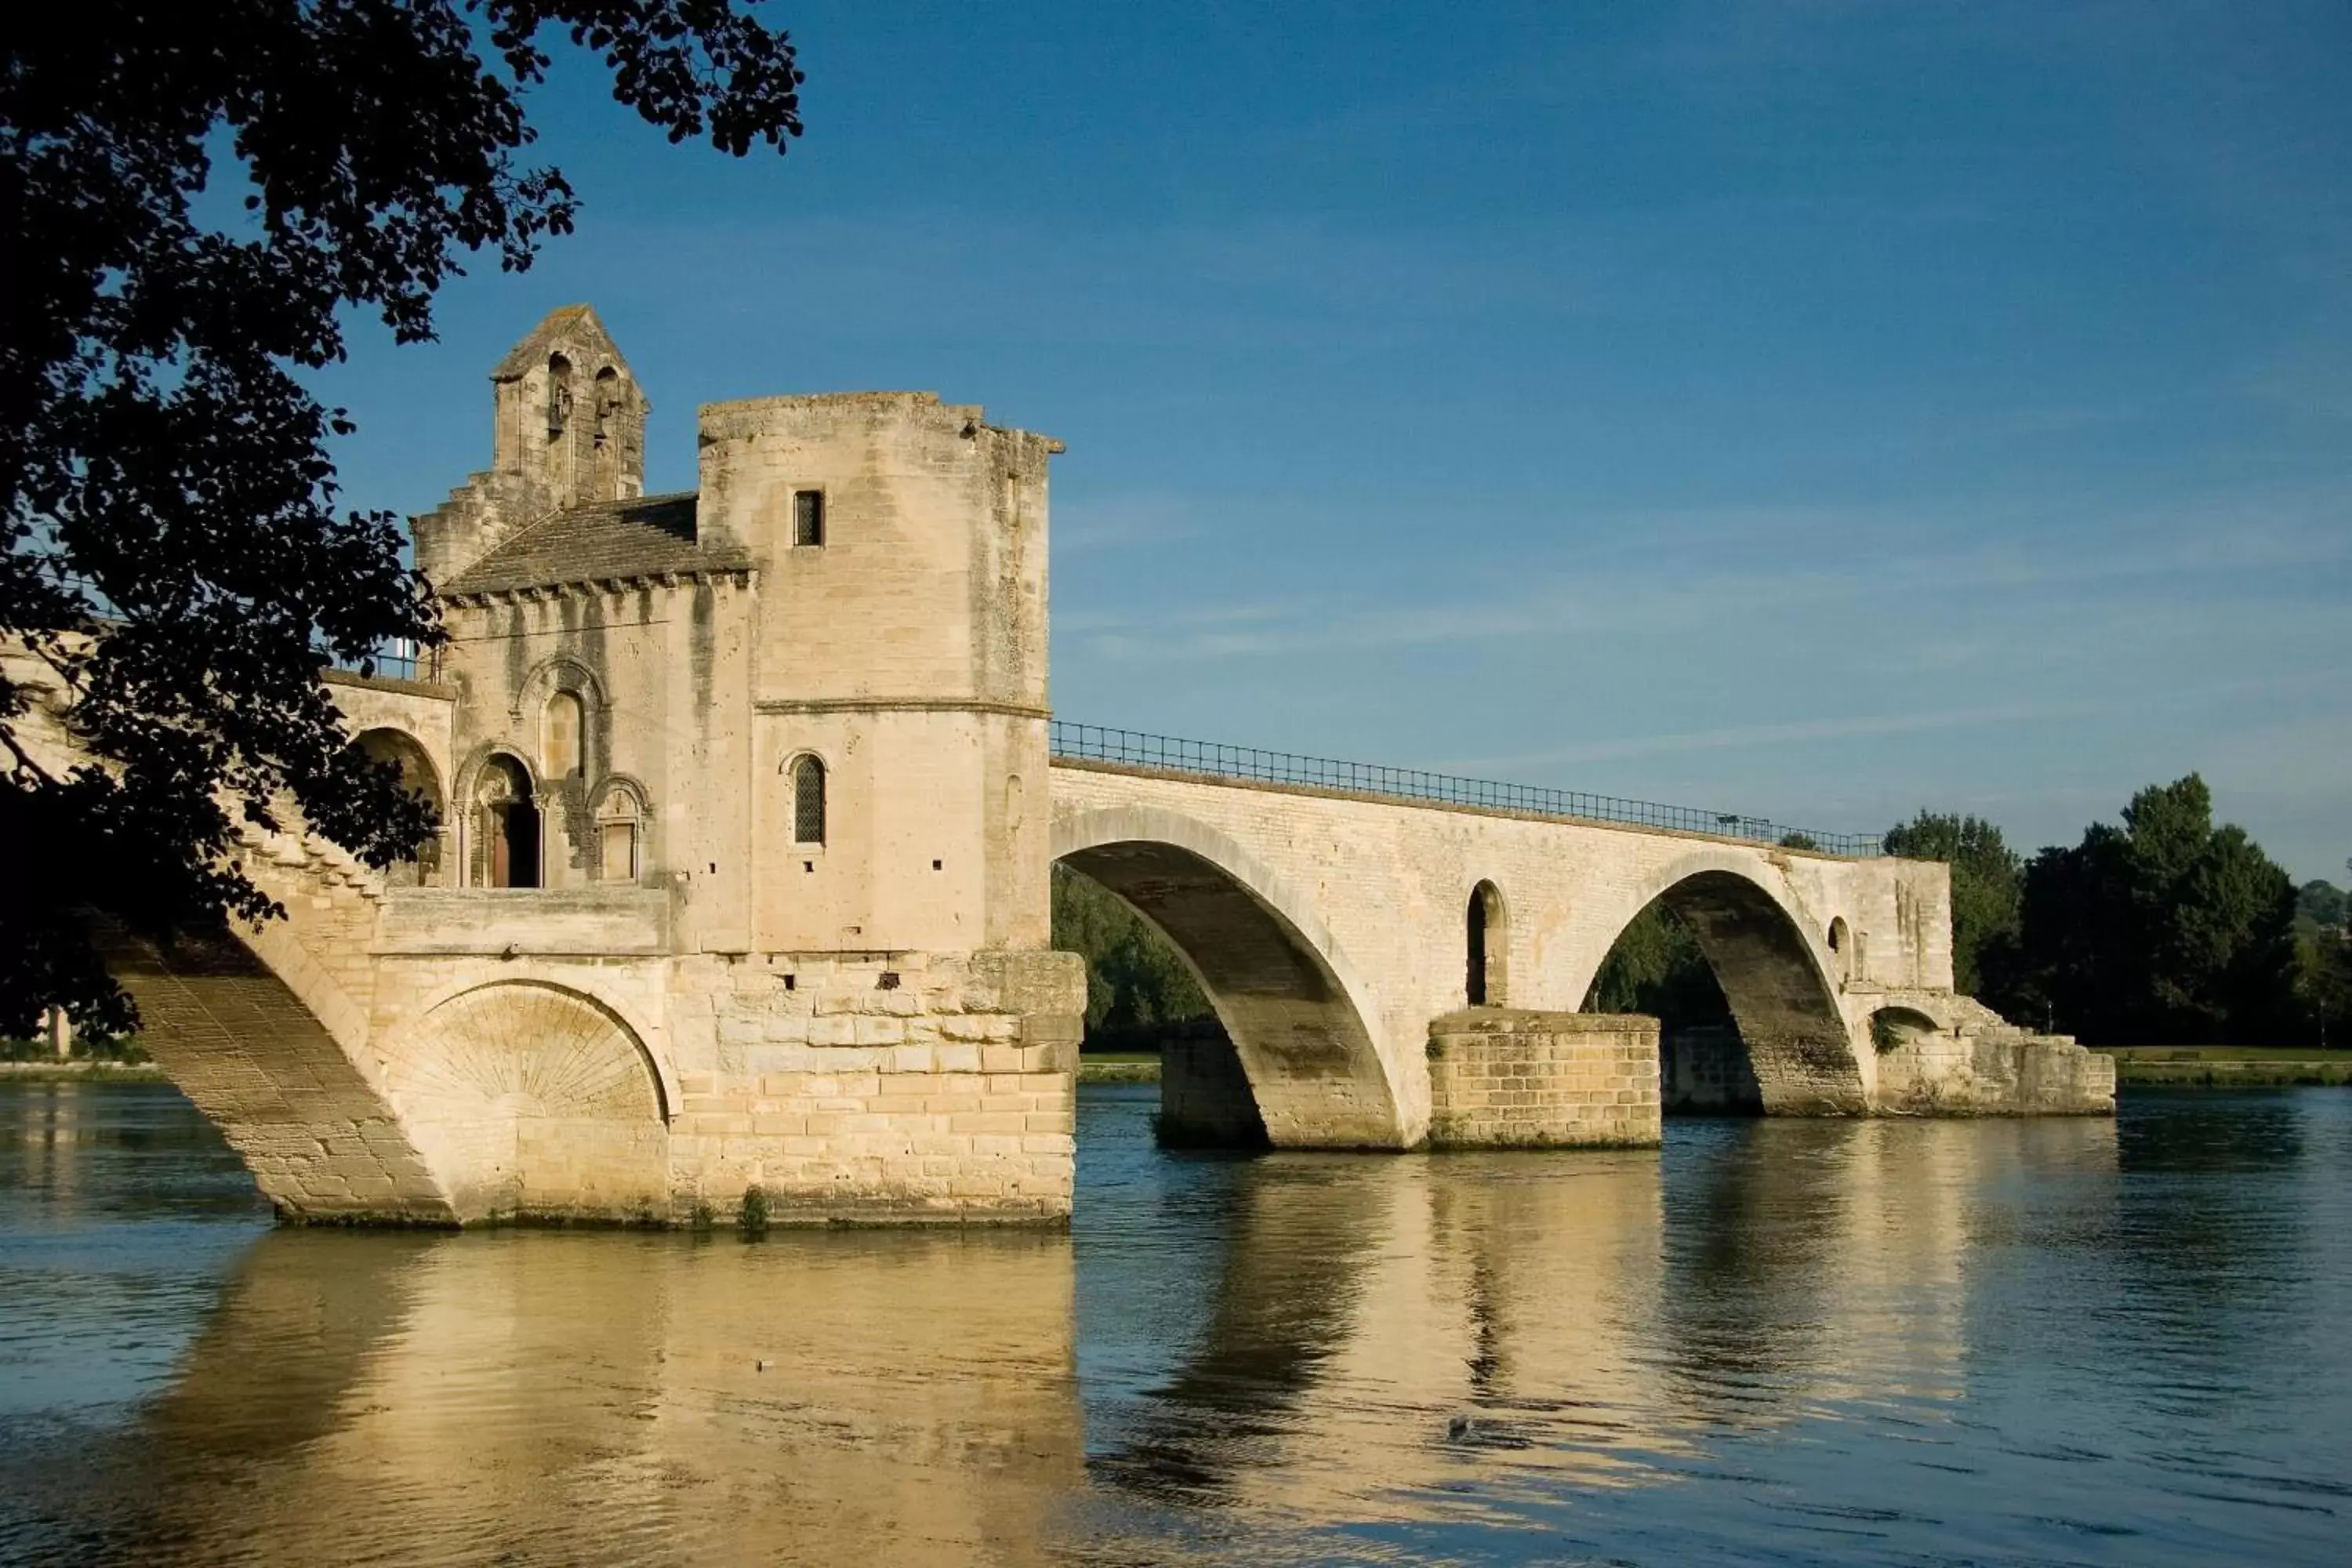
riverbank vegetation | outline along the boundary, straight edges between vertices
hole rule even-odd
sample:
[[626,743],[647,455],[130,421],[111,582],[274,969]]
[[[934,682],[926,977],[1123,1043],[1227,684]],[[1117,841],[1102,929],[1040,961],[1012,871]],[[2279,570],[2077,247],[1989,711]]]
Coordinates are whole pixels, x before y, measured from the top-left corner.
[[1166,1034],[1188,1026],[1205,1026],[1213,1019],[1213,1008],[1173,944],[1126,903],[1099,884],[1060,865],[1053,868],[1051,889],[1052,941],[1055,949],[1082,954],[1087,965],[1087,1049],[1091,1053],[1153,1044]]

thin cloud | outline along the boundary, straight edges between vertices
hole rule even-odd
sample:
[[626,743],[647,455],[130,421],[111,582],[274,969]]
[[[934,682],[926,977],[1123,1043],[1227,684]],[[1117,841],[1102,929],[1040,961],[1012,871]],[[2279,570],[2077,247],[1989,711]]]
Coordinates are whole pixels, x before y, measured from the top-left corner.
[[2101,710],[2097,705],[2083,703],[2025,703],[1938,712],[1842,716],[1589,742],[1511,755],[1476,758],[1437,764],[1449,769],[1493,772],[1538,768],[1562,763],[1626,759],[1682,752],[1737,749],[1822,740],[1905,734],[2084,716]]

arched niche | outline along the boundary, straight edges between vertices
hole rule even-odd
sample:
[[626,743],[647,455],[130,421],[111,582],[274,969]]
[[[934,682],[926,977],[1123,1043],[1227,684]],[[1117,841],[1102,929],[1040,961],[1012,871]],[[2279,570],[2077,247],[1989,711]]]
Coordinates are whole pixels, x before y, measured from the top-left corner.
[[565,987],[536,981],[500,981],[467,990],[432,1007],[383,1050],[383,1081],[427,1166],[464,1222],[521,1217],[625,1219],[667,1217],[667,1133],[662,1083],[643,1044],[625,1022],[595,999]]
[[614,777],[600,784],[591,805],[597,837],[594,863],[597,879],[610,884],[637,881],[651,866],[649,848],[650,811],[644,789],[633,779]]
[[437,825],[433,835],[417,846],[414,859],[395,862],[384,869],[385,881],[392,886],[436,886],[442,880],[445,844],[451,829],[446,797],[440,776],[423,743],[406,731],[390,726],[363,730],[352,743],[373,761],[397,768],[402,790],[423,797],[433,812]]

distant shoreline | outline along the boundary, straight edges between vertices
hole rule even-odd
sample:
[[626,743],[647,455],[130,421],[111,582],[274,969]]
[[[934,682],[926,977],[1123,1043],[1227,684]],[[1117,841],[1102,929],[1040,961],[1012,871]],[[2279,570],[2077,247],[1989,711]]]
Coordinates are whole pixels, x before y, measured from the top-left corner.
[[117,1082],[167,1082],[163,1070],[152,1062],[126,1063],[113,1060],[83,1058],[60,1060],[30,1060],[0,1062],[0,1082],[29,1083],[100,1081]]
[[2352,1085],[2352,1052],[2315,1048],[2231,1047],[2093,1047],[2115,1059],[2119,1087],[2199,1088],[2241,1088]]
[[[2120,1088],[2230,1088],[2352,1086],[2352,1052],[2252,1047],[2102,1047],[2100,1052],[2116,1059]],[[82,1059],[0,1062],[0,1083],[156,1083],[169,1080],[157,1064]],[[1161,1075],[1156,1056],[1124,1053],[1081,1056],[1076,1077],[1080,1083],[1156,1083]]]

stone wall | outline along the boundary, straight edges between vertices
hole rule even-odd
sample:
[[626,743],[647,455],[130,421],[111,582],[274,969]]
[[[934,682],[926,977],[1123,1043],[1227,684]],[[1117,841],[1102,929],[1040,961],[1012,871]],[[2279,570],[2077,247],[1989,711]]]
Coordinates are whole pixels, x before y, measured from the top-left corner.
[[1427,1050],[1432,1098],[1429,1145],[1433,1148],[1655,1145],[1661,1139],[1657,1021],[1649,1017],[1484,1008],[1457,1012],[1432,1020]]
[[674,1215],[732,1214],[757,1185],[777,1222],[1061,1219],[1071,1211],[1075,1145],[1074,1078],[1086,1000],[1082,961],[1065,953],[981,952],[967,954],[770,954],[732,962],[710,955],[677,960],[671,1030],[684,1097],[671,1131]]

